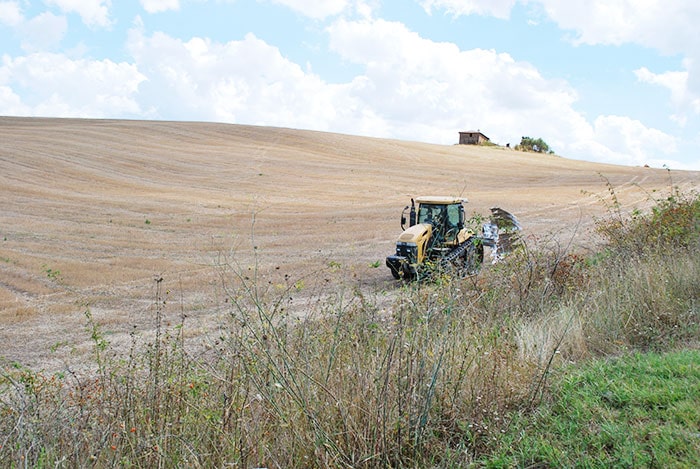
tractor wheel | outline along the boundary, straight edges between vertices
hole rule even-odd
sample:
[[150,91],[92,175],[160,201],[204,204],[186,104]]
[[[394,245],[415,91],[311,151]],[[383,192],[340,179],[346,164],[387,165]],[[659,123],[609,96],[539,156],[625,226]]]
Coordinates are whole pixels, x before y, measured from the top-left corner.
[[397,280],[401,278],[400,272],[394,268],[395,267],[390,266],[390,270],[394,279],[398,279]]
[[463,278],[475,275],[479,272],[483,263],[484,255],[484,251],[483,244],[478,240],[473,238],[467,241],[468,245],[463,255],[458,258],[458,262],[461,264],[458,269],[459,275]]

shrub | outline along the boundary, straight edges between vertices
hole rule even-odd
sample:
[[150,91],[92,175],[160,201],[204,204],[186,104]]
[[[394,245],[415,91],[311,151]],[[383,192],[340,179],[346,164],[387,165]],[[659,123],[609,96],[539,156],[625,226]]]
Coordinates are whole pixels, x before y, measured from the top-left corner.
[[523,136],[520,143],[515,147],[516,150],[536,152],[539,153],[546,153],[553,154],[554,152],[544,140],[540,138],[535,139],[530,137]]
[[612,191],[613,203],[609,206],[611,214],[609,218],[598,222],[598,230],[609,247],[615,253],[623,256],[632,255],[643,256],[666,252],[675,254],[677,247],[686,252],[690,249],[696,249],[700,236],[700,194],[693,192],[685,194],[676,189],[666,197],[654,199],[651,211],[646,214],[636,209],[629,218],[622,215],[617,201]]

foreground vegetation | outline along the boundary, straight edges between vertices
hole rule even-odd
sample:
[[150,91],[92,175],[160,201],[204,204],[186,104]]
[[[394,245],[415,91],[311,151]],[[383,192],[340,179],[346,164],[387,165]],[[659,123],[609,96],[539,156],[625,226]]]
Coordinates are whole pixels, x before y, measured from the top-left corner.
[[657,201],[651,213],[622,215],[611,190],[610,216],[599,223],[602,245],[595,252],[571,252],[554,239],[529,240],[505,262],[486,268],[478,279],[454,280],[437,276],[431,284],[404,284],[388,308],[380,297],[342,288],[312,306],[304,317],[288,314],[286,301],[295,284],[282,291],[261,285],[254,270],[244,273],[234,266],[222,273],[228,319],[204,350],[189,343],[186,317],[172,327],[161,320],[164,280],[156,281],[156,330],[152,337],[134,335],[128,351],[113,348],[87,309],[86,317],[93,344],[93,370],[79,373],[70,369],[54,374],[29,370],[16,363],[3,363],[0,378],[0,459],[13,467],[80,466],[169,467],[375,467],[379,466],[444,467],[483,465],[683,466],[700,457],[698,442],[698,354],[692,351],[664,354],[697,344],[700,313],[700,196],[675,193]]
[[661,354],[656,353],[636,354],[610,360],[597,360],[578,368],[566,369],[557,377],[546,402],[533,413],[515,415],[506,435],[499,440],[498,447],[488,458],[489,465],[540,467],[696,467],[700,454],[700,350],[686,350]]

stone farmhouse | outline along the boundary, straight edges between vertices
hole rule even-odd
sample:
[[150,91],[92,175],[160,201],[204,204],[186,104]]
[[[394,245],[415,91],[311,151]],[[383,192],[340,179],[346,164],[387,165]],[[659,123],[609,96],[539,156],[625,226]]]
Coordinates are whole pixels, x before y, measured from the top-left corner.
[[490,141],[490,139],[478,130],[476,131],[469,131],[459,132],[459,144],[469,144],[476,145],[486,143]]

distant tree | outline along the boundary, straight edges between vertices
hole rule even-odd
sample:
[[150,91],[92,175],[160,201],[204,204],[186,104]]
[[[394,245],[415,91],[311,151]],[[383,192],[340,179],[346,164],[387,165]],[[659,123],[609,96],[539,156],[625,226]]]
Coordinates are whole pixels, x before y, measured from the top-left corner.
[[547,153],[551,154],[555,152],[550,149],[549,145],[541,138],[534,139],[529,137],[523,136],[519,145],[516,146],[516,150],[537,152],[540,153]]

